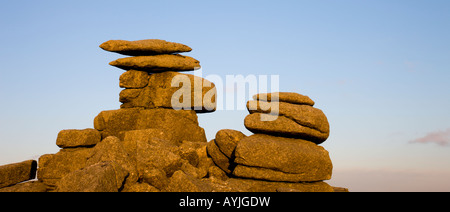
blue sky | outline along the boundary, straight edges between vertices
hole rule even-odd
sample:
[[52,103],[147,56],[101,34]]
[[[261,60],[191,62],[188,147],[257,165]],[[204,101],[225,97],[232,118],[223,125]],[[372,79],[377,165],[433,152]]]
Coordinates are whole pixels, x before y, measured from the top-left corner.
[[[102,110],[118,109],[120,105],[118,80],[122,70],[109,66],[109,62],[123,56],[103,51],[98,47],[102,42],[112,39],[136,40],[154,38],[183,43],[194,49],[188,54],[201,62],[203,75],[280,75],[280,91],[297,92],[311,97],[328,117],[331,127],[331,136],[323,145],[330,153],[334,166],[332,185],[347,187],[354,190],[450,190],[450,156],[450,84],[450,2],[446,0],[421,1],[415,0],[398,0],[358,1],[354,0],[280,1],[50,1],[17,1],[1,1],[0,14],[0,98],[0,164],[11,163],[59,151],[55,144],[57,133],[63,129],[81,129],[93,127],[93,119]],[[199,115],[200,125],[205,128],[208,138],[213,138],[218,130],[228,128],[240,130],[248,134],[242,123],[248,111],[238,110]],[[437,143],[436,138],[442,138],[445,143]]]

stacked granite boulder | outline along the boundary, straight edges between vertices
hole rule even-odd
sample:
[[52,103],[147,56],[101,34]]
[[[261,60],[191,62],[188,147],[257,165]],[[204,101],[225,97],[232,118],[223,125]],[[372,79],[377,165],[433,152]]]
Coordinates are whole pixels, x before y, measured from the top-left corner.
[[[108,41],[100,45],[102,49],[113,52],[135,56],[118,59],[109,64],[127,70],[120,77],[119,87],[126,88],[121,91],[119,100],[123,103],[120,110],[102,111],[94,120],[94,128],[100,131],[103,139],[109,136],[115,136],[123,140],[126,131],[153,128],[158,128],[171,133],[170,143],[179,145],[184,140],[206,142],[204,129],[198,126],[198,122],[196,112],[214,112],[216,105],[215,101],[216,89],[214,84],[200,77],[188,74],[178,73],[182,71],[192,71],[200,68],[199,61],[187,56],[183,56],[175,53],[192,51],[187,45],[155,39],[132,41],[114,40]],[[176,93],[186,94],[185,96],[193,97],[180,104],[174,104],[181,101],[175,98]],[[209,100],[204,101],[208,94]],[[183,87],[179,87],[181,82]]]
[[[303,139],[307,140],[316,144],[321,144],[329,137],[329,124],[326,116],[321,110],[313,107],[315,102],[308,97],[297,93],[280,92],[278,93],[260,94],[253,96],[254,100],[248,101],[247,106],[250,113],[245,119],[245,124],[246,128],[255,133],[260,133],[283,137]],[[266,111],[266,108],[270,108],[270,111]],[[274,113],[276,117],[272,117]],[[264,121],[266,120],[274,120],[272,121]]]
[[[46,186],[48,190],[57,191],[178,191],[176,180],[180,178],[192,178],[201,178],[207,175],[208,169],[212,163],[206,154],[206,138],[204,129],[199,126],[197,113],[213,112],[215,108],[215,85],[202,78],[178,72],[185,71],[193,71],[200,68],[199,62],[191,57],[183,56],[176,53],[192,51],[187,45],[153,39],[137,41],[112,40],[104,43],[99,47],[105,50],[133,56],[116,60],[109,64],[127,70],[120,77],[119,87],[126,88],[120,93],[121,109],[116,110],[102,111],[94,120],[94,129],[74,130],[64,130],[59,133],[56,144],[62,148],[58,153],[44,155],[39,158],[38,181]],[[188,102],[183,99],[173,99],[177,92],[194,96]],[[181,102],[181,107],[172,106],[176,101]],[[210,99],[203,101],[206,94]]]
[[[181,72],[198,70],[200,67],[199,61],[191,57],[181,55],[176,53],[192,51],[191,47],[182,44],[154,39],[135,41],[111,40],[99,45],[103,50],[134,56],[132,57],[121,58],[111,62],[110,65],[126,70],[120,77],[120,81],[119,86],[124,89],[120,94],[121,108],[138,108],[149,109],[158,108],[181,109],[192,108],[197,112],[214,112],[216,107],[215,100],[216,89],[214,84],[207,80],[193,75],[178,73]],[[174,99],[174,97],[180,97],[182,94],[189,94],[182,97],[189,101],[176,105],[172,103],[180,103],[179,99]],[[180,83],[184,84],[180,89]]]
[[329,133],[329,125],[326,117],[321,110],[313,107],[314,103],[309,97],[294,93],[271,93],[254,95],[253,99],[246,104],[250,114],[245,119],[244,123],[246,128],[255,134],[247,137],[240,132],[232,130],[223,130],[218,132],[215,139],[208,144],[208,153],[212,158],[216,165],[231,177],[235,177],[258,180],[265,182],[290,182],[296,184],[303,184],[316,185],[319,190],[325,191],[331,187],[322,181],[331,179],[332,165],[328,152],[322,147],[317,145],[327,140]]

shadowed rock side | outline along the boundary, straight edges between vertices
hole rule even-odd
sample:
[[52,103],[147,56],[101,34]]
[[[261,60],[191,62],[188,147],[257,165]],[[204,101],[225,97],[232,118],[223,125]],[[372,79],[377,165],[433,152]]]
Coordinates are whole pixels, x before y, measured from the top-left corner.
[[0,166],[0,188],[3,188],[8,186],[15,185],[15,184],[35,178],[36,170],[37,166],[37,162],[33,160],[29,160],[27,161],[23,161],[23,162]]

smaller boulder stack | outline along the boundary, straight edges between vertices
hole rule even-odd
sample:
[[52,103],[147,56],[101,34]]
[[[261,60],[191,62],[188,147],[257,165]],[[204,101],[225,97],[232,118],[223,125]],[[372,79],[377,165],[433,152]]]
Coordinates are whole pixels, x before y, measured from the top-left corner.
[[326,116],[321,110],[313,107],[315,103],[307,96],[295,93],[281,92],[282,93],[260,94],[253,96],[254,100],[248,102],[247,107],[250,113],[245,119],[244,123],[246,128],[255,133],[260,133],[283,137],[303,139],[319,144],[325,141],[329,135],[329,124]]
[[236,167],[233,172],[234,175],[241,177],[273,181],[304,182],[321,181],[331,179],[332,165],[328,152],[323,147],[316,145],[325,141],[329,135],[329,124],[325,115],[320,109],[314,108],[314,102],[309,97],[295,93],[279,92],[281,93],[258,94],[253,97],[254,100],[248,102],[247,107],[250,113],[245,119],[244,124],[247,129],[256,134],[243,139],[237,144],[235,152],[235,159]]
[[320,109],[314,108],[314,102],[309,97],[295,93],[280,92],[282,93],[257,94],[246,104],[250,114],[245,119],[244,123],[246,128],[255,134],[248,137],[237,131],[231,130],[222,130],[217,133],[216,138],[208,143],[208,152],[215,164],[231,177],[245,178],[260,181],[301,183],[312,182],[320,182],[331,179],[332,165],[328,151],[319,145],[329,137],[329,124],[325,115]]

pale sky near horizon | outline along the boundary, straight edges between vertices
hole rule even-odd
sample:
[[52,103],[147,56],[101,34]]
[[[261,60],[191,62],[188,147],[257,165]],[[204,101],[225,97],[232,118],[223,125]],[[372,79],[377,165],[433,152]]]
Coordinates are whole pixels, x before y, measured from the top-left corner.
[[[330,138],[322,145],[328,150],[334,165],[333,178],[328,184],[356,191],[450,191],[450,0],[379,0],[364,1],[360,0],[230,1],[47,1],[1,1],[0,14],[0,99],[0,165],[39,157],[43,154],[57,152],[56,137],[60,130],[92,128],[94,118],[100,111],[120,108],[118,78],[123,71],[107,64],[123,56],[101,50],[98,45],[110,39],[136,40],[155,38],[186,44],[193,48],[192,52],[184,54],[200,60],[203,75],[252,75],[280,75],[280,91],[297,92],[311,97],[327,116],[331,127]],[[250,135],[242,123],[248,112],[244,110],[224,110],[199,115],[200,124],[206,131],[208,139],[212,139],[219,129],[236,129]]]

